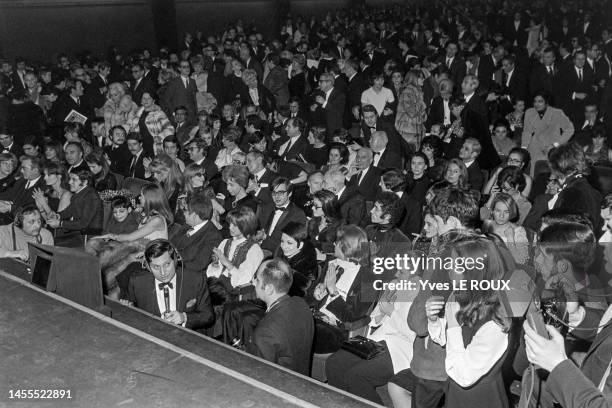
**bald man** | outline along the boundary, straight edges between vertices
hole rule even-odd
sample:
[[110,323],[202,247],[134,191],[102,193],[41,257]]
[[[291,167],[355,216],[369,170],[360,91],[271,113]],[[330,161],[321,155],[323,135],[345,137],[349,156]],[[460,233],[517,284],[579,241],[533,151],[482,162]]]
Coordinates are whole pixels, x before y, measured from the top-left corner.
[[330,191],[336,195],[338,204],[342,217],[348,224],[352,224],[360,226],[366,226],[369,222],[369,218],[366,211],[365,200],[358,192],[356,188],[352,186],[346,186],[346,179],[344,174],[338,170],[330,170],[324,175],[323,188]]
[[382,172],[379,168],[373,166],[373,153],[372,149],[365,147],[358,149],[354,166],[352,170],[353,174],[349,181],[348,185],[353,187],[364,197],[366,201],[374,201],[379,190],[380,177]]
[[398,152],[393,149],[388,147],[388,137],[385,131],[375,131],[370,138],[370,146],[373,152],[373,166],[374,166],[384,171],[391,169],[403,169],[403,162],[402,157]]

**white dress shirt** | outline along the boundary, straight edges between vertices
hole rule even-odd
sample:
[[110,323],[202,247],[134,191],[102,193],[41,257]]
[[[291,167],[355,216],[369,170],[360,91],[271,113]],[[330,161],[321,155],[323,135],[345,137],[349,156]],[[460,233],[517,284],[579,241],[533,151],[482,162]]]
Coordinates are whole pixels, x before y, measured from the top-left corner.
[[188,232],[187,231],[187,236],[190,237],[192,236],[205,226],[208,222],[208,220],[206,220],[190,228]]
[[[250,284],[254,275],[264,258],[263,252],[258,244],[253,244],[249,250],[243,263],[237,266],[233,266],[229,269],[225,268],[220,264],[211,263],[208,267],[206,273],[207,277],[218,277],[222,274],[230,279],[231,284],[234,288]],[[236,250],[240,244],[246,241],[246,238],[234,239],[230,246],[228,259],[232,259],[235,255]],[[228,240],[224,239],[219,245],[218,248],[223,251]]]
[[281,208],[283,208],[283,210],[279,209],[276,209],[273,216],[268,232],[268,235],[272,235],[272,232],[273,234],[275,228],[284,212],[285,211],[287,210],[288,204]]
[[[168,285],[169,297],[169,303],[170,311],[177,311],[177,300],[176,295],[177,289],[176,285],[177,281],[176,273],[171,281],[173,287],[171,289]],[[155,278],[154,283],[155,287],[154,287],[160,312],[162,317],[166,310],[164,295],[164,290],[159,288],[159,284],[163,282],[156,280]]]

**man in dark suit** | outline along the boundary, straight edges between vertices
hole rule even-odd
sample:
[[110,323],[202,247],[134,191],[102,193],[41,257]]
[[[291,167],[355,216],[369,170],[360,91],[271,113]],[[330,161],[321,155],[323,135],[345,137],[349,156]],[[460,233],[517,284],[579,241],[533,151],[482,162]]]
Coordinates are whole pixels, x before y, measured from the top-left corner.
[[167,88],[166,95],[170,111],[174,112],[177,107],[183,106],[187,109],[188,115],[187,121],[190,123],[196,123],[197,107],[196,97],[197,89],[195,80],[191,79],[190,76],[191,69],[188,61],[181,61],[179,66],[180,76],[170,81]]
[[474,138],[466,138],[459,152],[459,157],[465,165],[468,171],[468,179],[472,190],[481,191],[484,184],[484,177],[477,160],[482,148],[480,142]]
[[403,159],[399,152],[388,147],[388,138],[386,132],[382,131],[375,131],[370,138],[370,147],[373,152],[373,166],[377,167],[383,172],[389,169],[403,169]]
[[360,195],[364,197],[366,201],[373,202],[380,190],[379,185],[382,171],[377,167],[373,166],[373,153],[371,149],[366,147],[364,147],[358,150],[355,161],[355,171],[350,170],[353,174],[349,181],[348,186],[356,188]]
[[315,101],[311,106],[311,112],[313,124],[326,127],[328,134],[332,134],[335,130],[343,128],[343,117],[345,110],[346,96],[334,88],[334,78],[332,73],[323,73],[319,79],[319,85],[320,93],[315,97]]
[[475,92],[479,85],[478,79],[472,75],[466,76],[461,84],[462,92],[466,101],[466,105],[461,114],[462,124],[465,130],[464,134],[464,138],[472,137],[478,140],[482,147],[482,152],[478,158],[480,167],[486,169],[491,169],[502,163],[492,142],[488,126],[488,111],[485,103],[480,96],[476,95]]
[[189,157],[188,163],[195,163],[204,167],[206,174],[206,179],[209,180],[213,179],[219,172],[215,162],[215,157],[208,157],[209,150],[205,141],[200,138],[195,138],[185,147]]
[[108,90],[110,70],[110,63],[103,61],[98,64],[98,73],[92,78],[88,88],[89,98],[94,109],[100,109],[105,103],[107,98],[106,97]]
[[483,55],[480,59],[478,69],[478,78],[480,82],[479,88],[479,92],[486,93],[491,89],[491,85],[497,73],[501,68],[501,63],[506,54],[506,51],[503,45],[497,45],[490,55]]
[[548,95],[552,96],[558,84],[556,83],[559,72],[559,68],[556,65],[556,59],[554,50],[551,48],[547,48],[543,51],[542,60],[543,63],[538,65],[532,70],[529,81],[529,93],[532,98],[537,91],[545,91]]
[[250,193],[261,202],[258,210],[259,214],[260,224],[264,226],[270,222],[275,210],[275,205],[272,199],[270,187],[272,183],[279,175],[266,167],[265,157],[263,153],[257,150],[253,150],[247,154],[246,163],[248,169],[251,176],[247,190]]
[[603,222],[601,216],[600,205],[602,198],[601,193],[592,187],[586,179],[577,169],[582,168],[580,163],[584,163],[584,152],[577,144],[571,143],[561,145],[551,150],[548,155],[550,165],[552,172],[556,175],[559,182],[563,187],[554,203],[553,209],[561,208],[569,210],[576,213],[584,213],[588,215],[593,225],[593,230],[598,236],[602,230]]
[[253,105],[258,106],[264,113],[268,114],[273,113],[276,108],[276,100],[270,90],[258,81],[254,70],[245,70],[242,75],[244,83],[240,88],[240,99],[242,106]]
[[288,140],[279,147],[278,152],[279,156],[285,160],[290,160],[305,161],[304,157],[306,150],[309,145],[308,140],[302,135],[305,130],[305,122],[299,118],[292,118],[287,121],[286,127],[286,133]]
[[142,96],[145,92],[152,96],[155,96],[155,84],[148,79],[144,78],[144,68],[141,63],[137,63],[132,65],[131,71],[133,79],[130,82],[130,87],[129,89],[132,95],[132,99],[137,105],[141,105]]
[[525,101],[527,96],[527,76],[517,67],[514,56],[509,55],[503,58],[502,62],[501,89],[501,95],[505,109],[504,115],[511,112],[515,101],[520,100]]
[[362,116],[363,118],[360,125],[361,132],[362,145],[366,147],[371,146],[371,137],[374,132],[379,131],[383,131],[387,135],[389,148],[394,151],[402,155],[409,154],[409,146],[404,141],[397,131],[392,123],[380,120],[374,106],[370,105],[365,105],[362,109]]
[[247,69],[253,69],[256,73],[259,81],[263,80],[263,67],[261,63],[257,60],[251,56],[250,50],[248,48],[242,47],[239,52],[239,56],[246,70]]
[[273,253],[280,244],[281,237],[284,226],[291,222],[296,222],[302,224],[306,224],[306,217],[302,209],[295,205],[291,200],[293,190],[293,186],[287,178],[279,177],[274,180],[270,186],[272,198],[275,206],[275,211],[265,229],[266,237],[261,245],[262,249],[266,250]]
[[97,192],[93,187],[93,174],[88,170],[69,173],[69,183],[70,190],[73,194],[69,206],[59,213],[59,218],[50,218],[47,222],[49,226],[57,229],[56,234],[55,241],[57,245],[76,248],[84,246],[86,235],[101,234],[104,215],[102,202]]
[[453,41],[449,41],[446,46],[446,53],[443,59],[442,63],[447,67],[450,72],[450,79],[452,79],[454,84],[460,84],[466,74],[467,67],[464,59],[458,55],[459,48],[457,43]]
[[248,352],[258,356],[304,375],[309,375],[311,353],[314,336],[314,322],[312,313],[303,298],[295,296],[291,297],[287,295],[293,282],[293,273],[290,267],[284,262],[280,260],[264,261],[253,278],[257,297],[265,302],[267,307],[266,313],[262,320],[258,323],[251,338],[247,340],[246,348]]
[[263,62],[265,55],[266,55],[264,47],[263,47],[258,44],[258,40],[256,35],[255,34],[251,34],[248,38],[249,48],[250,53],[257,61],[262,62]]
[[[190,140],[190,135],[194,127],[192,123],[188,122],[188,109],[184,106],[181,105],[176,107],[173,113],[173,119],[175,126],[175,136],[181,147],[185,147],[186,143]],[[154,152],[146,152],[151,154]]]
[[17,209],[29,205],[35,205],[33,194],[34,190],[38,189],[43,190],[46,186],[42,172],[42,163],[39,158],[26,156],[21,162],[20,169],[22,178],[13,184],[13,186],[0,194],[0,224],[4,225],[8,224],[12,221],[12,217]]
[[554,42],[558,44],[565,43],[569,43],[571,38],[574,34],[575,30],[570,25],[568,17],[563,17],[561,24],[554,24],[551,28],[550,39]]
[[504,38],[510,42],[512,46],[520,48],[524,48],[526,46],[527,40],[526,24],[524,23],[520,12],[515,12],[513,20],[509,20],[506,22]]
[[227,81],[225,77],[219,73],[212,70],[212,66],[210,69],[204,71],[205,76],[205,80],[203,84],[203,88],[214,97],[217,101],[217,106],[223,106],[223,104],[227,103],[229,99],[229,86]]
[[205,275],[183,267],[177,267],[181,259],[168,240],[159,239],[149,243],[145,250],[146,267],[150,273],[132,275],[128,287],[128,298],[121,303],[132,305],[154,315],[158,316],[170,323],[176,324],[194,330],[203,329],[211,325],[215,319]]
[[186,203],[186,207],[183,211],[185,218],[186,226],[178,229],[170,237],[170,241],[175,247],[181,255],[182,261],[185,268],[197,272],[205,272],[207,266],[210,262],[213,249],[217,247],[222,240],[221,233],[210,220],[212,213],[212,204],[210,198],[200,192],[189,196]]
[[364,54],[364,58],[367,62],[367,65],[375,69],[382,68],[385,63],[385,55],[375,49],[374,41],[367,40],[365,44]]
[[[70,80],[66,80],[66,94],[62,95],[55,103],[54,108],[55,116],[54,120],[56,124],[63,124],[69,113],[73,110],[84,116],[88,119],[94,115],[90,110],[90,108],[82,98],[84,94],[84,88],[83,83],[79,80]],[[86,122],[84,126],[89,126]]]
[[[133,132],[128,135],[126,143],[129,150],[131,154],[131,161],[129,166],[128,175],[129,177],[143,179],[141,180],[146,180],[145,173],[144,159],[146,158],[146,154],[143,147],[142,138],[139,133]],[[150,160],[149,158],[146,159]]]
[[132,155],[126,142],[126,133],[124,128],[119,126],[112,128],[110,136],[111,145],[104,147],[104,151],[110,160],[110,170],[115,173],[117,173],[125,177],[129,177],[129,169],[132,159]]
[[67,170],[69,173],[78,172],[90,169],[84,159],[84,155],[83,148],[81,144],[77,142],[67,142],[64,150],[66,162],[69,166]]
[[344,66],[342,68],[342,72],[347,79],[346,103],[346,107],[344,115],[344,124],[347,129],[353,120],[354,120],[351,111],[354,106],[361,106],[361,95],[368,87],[366,81],[363,76],[359,71],[359,63],[354,59],[349,59],[344,62]]
[[574,54],[573,65],[564,69],[560,76],[559,96],[560,98],[557,102],[573,123],[575,128],[580,127],[585,105],[593,95],[593,87],[594,82],[593,73],[586,65],[586,54],[582,50]]
[[0,153],[12,153],[18,159],[24,154],[22,146],[16,143],[15,143],[13,135],[4,132],[4,130],[0,130]]
[[358,192],[356,188],[346,186],[346,181],[345,176],[340,170],[332,170],[327,172],[324,176],[323,188],[335,194],[337,199],[338,206],[343,219],[349,224],[364,226],[368,224],[368,220],[364,198]]

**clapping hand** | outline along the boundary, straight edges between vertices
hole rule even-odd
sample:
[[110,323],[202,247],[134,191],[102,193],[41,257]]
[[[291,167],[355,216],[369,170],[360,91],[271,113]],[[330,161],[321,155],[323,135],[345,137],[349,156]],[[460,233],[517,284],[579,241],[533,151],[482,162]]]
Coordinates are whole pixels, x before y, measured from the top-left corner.
[[0,213],[5,213],[10,212],[11,208],[11,204],[7,201],[0,201]]
[[323,105],[325,102],[325,98],[323,96],[319,95],[315,98],[315,100],[318,104]]
[[43,191],[39,188],[35,188],[33,191],[32,196],[33,197],[35,201],[43,200],[46,201],[46,198]]
[[337,294],[338,292],[336,285],[337,281],[337,277],[338,267],[336,264],[330,264],[327,271],[325,278],[325,286],[329,294],[333,296]]
[[149,168],[152,161],[152,159],[148,157],[144,157],[143,160],[143,165],[146,171],[148,172],[150,171]]
[[426,301],[425,310],[427,318],[433,323],[438,320],[440,312],[444,307],[445,303],[444,299],[439,296],[433,296]]

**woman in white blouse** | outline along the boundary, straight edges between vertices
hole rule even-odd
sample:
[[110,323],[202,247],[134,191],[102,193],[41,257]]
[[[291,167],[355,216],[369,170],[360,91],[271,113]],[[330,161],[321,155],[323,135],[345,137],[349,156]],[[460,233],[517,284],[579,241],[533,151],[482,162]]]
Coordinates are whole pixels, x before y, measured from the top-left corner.
[[[473,260],[472,267],[468,269],[468,263],[464,262],[464,267],[456,267],[448,271],[450,279],[457,288],[463,283],[466,290],[456,290],[447,301],[433,297],[426,302],[426,312],[428,319],[428,331],[431,340],[446,348],[445,366],[449,381],[446,398],[448,408],[463,407],[480,408],[507,408],[509,405],[502,375],[502,367],[509,344],[510,319],[505,318],[499,298],[499,290],[494,290],[504,277],[507,267],[508,259],[504,258],[492,240],[483,237],[479,238],[471,237],[467,240],[456,242],[452,252],[452,258],[456,260]],[[478,284],[476,288],[472,289],[472,283]],[[443,317],[439,314],[444,309]]]
[[393,115],[393,110],[389,107],[394,103],[395,99],[391,90],[383,86],[385,80],[383,71],[375,71],[372,75],[372,86],[364,91],[361,96],[361,102],[362,106],[369,105],[373,105],[376,109],[378,115],[382,118]]
[[[227,218],[231,238],[223,240],[217,248],[213,249],[213,262],[208,266],[206,274],[210,278],[217,278],[210,285],[212,290],[213,285],[218,289],[225,289],[226,295],[231,296],[234,290],[250,285],[254,274],[263,260],[264,256],[259,244],[254,239],[258,226],[258,220],[253,210],[248,207],[239,207],[228,213]],[[225,300],[229,300],[227,296]]]

